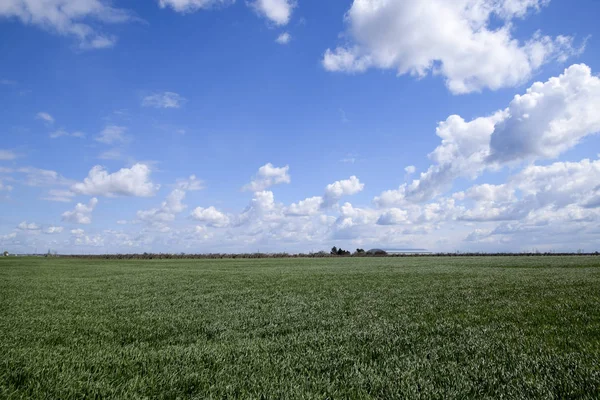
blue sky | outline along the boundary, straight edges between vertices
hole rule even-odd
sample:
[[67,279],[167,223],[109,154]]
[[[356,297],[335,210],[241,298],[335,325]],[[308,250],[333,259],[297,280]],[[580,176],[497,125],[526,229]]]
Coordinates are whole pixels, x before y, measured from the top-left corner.
[[6,0],[0,6],[0,133],[0,246],[12,252],[57,251],[61,253],[263,251],[311,251],[331,248],[416,247],[439,251],[598,250],[600,207],[600,115],[600,58],[596,15],[600,15],[598,1],[528,0],[386,1],[364,0],[327,2],[279,0],[162,0],[141,2],[92,0]]

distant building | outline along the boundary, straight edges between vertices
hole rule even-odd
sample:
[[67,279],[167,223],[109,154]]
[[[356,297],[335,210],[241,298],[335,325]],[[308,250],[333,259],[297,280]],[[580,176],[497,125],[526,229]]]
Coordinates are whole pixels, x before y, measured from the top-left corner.
[[387,249],[385,250],[387,254],[393,255],[402,254],[410,255],[427,254],[432,254],[432,252],[427,250],[428,249],[416,248],[407,248],[405,249]]
[[366,252],[369,255],[386,255],[388,254],[385,250],[379,249],[371,249]]
[[375,248],[367,251],[367,255],[397,255],[404,254],[408,255],[425,254],[431,254],[433,253],[425,249],[383,249]]

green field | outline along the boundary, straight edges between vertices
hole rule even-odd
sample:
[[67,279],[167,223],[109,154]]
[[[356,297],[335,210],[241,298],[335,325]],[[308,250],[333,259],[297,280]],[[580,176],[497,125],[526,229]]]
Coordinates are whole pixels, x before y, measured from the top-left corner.
[[499,398],[600,398],[600,257],[425,257],[421,258],[364,258],[116,261],[50,258],[0,258],[0,398],[254,398]]

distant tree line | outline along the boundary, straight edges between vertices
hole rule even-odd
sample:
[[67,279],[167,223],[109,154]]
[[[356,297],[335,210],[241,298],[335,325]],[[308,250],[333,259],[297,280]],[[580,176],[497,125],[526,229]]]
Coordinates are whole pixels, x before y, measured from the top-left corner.
[[342,256],[347,257],[442,257],[505,256],[599,256],[600,252],[586,253],[582,252],[572,253],[542,252],[533,252],[513,253],[509,252],[495,253],[470,252],[466,253],[455,252],[449,253],[438,253],[416,254],[408,253],[404,254],[400,253],[389,254],[382,250],[366,251],[363,249],[357,249],[353,253],[334,246],[329,253],[324,251],[305,253],[297,253],[293,254],[287,253],[212,253],[198,254],[176,253],[153,253],[86,255],[54,255],[58,257],[92,259],[121,259],[125,260],[136,259],[146,260],[159,259],[241,259],[274,258],[319,258],[338,257]]

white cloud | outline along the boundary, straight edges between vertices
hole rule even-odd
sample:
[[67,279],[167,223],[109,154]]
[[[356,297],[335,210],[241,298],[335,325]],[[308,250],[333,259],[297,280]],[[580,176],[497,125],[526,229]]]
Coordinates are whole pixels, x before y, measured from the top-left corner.
[[[475,178],[487,167],[486,160],[489,155],[489,144],[490,138],[496,124],[506,117],[506,112],[500,111],[488,117],[477,118],[469,122],[464,121],[460,116],[454,115],[449,117],[446,121],[440,122],[435,132],[443,141],[428,157],[436,163],[431,166],[409,185],[404,185],[395,194],[400,197],[405,197],[412,201],[422,201],[431,199],[449,189],[456,178],[460,176]],[[387,193],[388,198],[391,193]]]
[[19,230],[28,231],[36,231],[40,230],[40,228],[37,224],[33,223],[27,223],[26,221],[22,221],[17,227]]
[[45,112],[38,112],[36,115],[36,119],[39,119],[44,121],[50,124],[53,124],[54,122],[54,118],[49,113]]
[[76,246],[97,247],[105,247],[105,238],[101,235],[97,234],[92,236],[81,234],[83,235],[74,235],[75,237],[72,243]]
[[0,241],[4,242],[5,241],[10,241],[14,240],[17,236],[18,235],[14,232],[12,232],[12,233],[0,236]]
[[98,32],[95,28],[99,23],[123,23],[133,19],[130,13],[124,10],[111,7],[110,2],[102,0],[5,0],[0,3],[0,17],[17,18],[24,24],[31,24],[61,35],[75,37],[79,42],[79,47],[83,49],[111,47],[117,39],[113,36]]
[[44,231],[45,234],[57,234],[62,233],[64,229],[63,227],[54,226],[50,226],[44,229]]
[[17,156],[14,152],[7,150],[0,149],[0,161],[8,161],[13,160],[17,158]]
[[515,200],[515,195],[514,190],[510,188],[510,186],[506,184],[495,185],[489,184],[481,184],[470,187],[464,194],[465,197],[478,202],[505,202]]
[[234,3],[236,0],[159,0],[159,6],[162,8],[169,7],[178,12],[184,13],[196,11],[200,9],[207,9],[222,6],[227,6]]
[[378,220],[379,214],[376,210],[366,208],[354,207],[350,202],[345,202],[340,208],[339,212],[340,216],[337,220],[346,226],[353,226],[357,224],[364,225],[374,224]]
[[274,200],[274,196],[273,192],[269,191],[258,191],[260,192],[255,192],[249,207],[246,211],[252,210],[253,212],[261,214],[265,214],[275,209],[276,205]]
[[[290,20],[293,10],[296,6],[296,0],[253,0],[247,3],[250,6],[260,15],[266,18],[278,26],[286,25]],[[170,8],[177,12],[184,13],[191,13],[199,10],[206,9],[223,8],[235,3],[235,0],[159,0],[159,6],[162,8]]]
[[[419,0],[355,0],[346,15],[348,44],[332,50],[327,48],[322,62],[325,68],[330,71],[363,72],[370,68],[392,69],[399,75],[410,74],[421,78],[430,73],[443,76],[450,91],[456,94],[513,86],[523,83],[542,65],[554,59],[562,61],[581,50],[572,48],[572,38],[567,36],[552,38],[538,33],[522,44],[512,36],[513,19],[526,17],[528,10],[538,10],[548,2],[544,0],[458,0],[454,1],[438,0],[425,1]],[[491,28],[492,20],[501,23],[499,28]]]
[[85,138],[85,134],[79,131],[71,132],[69,132],[63,129],[60,129],[51,133],[50,133],[49,137],[53,139],[61,137],[70,137],[81,138]]
[[63,190],[53,189],[48,192],[48,196],[42,199],[44,199],[44,200],[60,202],[71,202],[72,200],[72,196],[73,198],[76,194],[69,190]]
[[410,175],[410,174],[414,174],[416,171],[416,167],[412,165],[411,165],[404,168],[405,172]]
[[264,190],[274,185],[285,183],[290,183],[291,179],[288,173],[289,169],[289,166],[281,167],[275,167],[270,163],[268,163],[261,167],[260,167],[257,174],[249,184],[246,185],[241,189],[255,192]]
[[216,209],[216,208],[212,206],[207,208],[198,207],[192,211],[191,217],[195,220],[203,223],[208,226],[220,228],[225,227],[229,224],[230,221],[228,216],[221,212]]
[[127,129],[125,127],[113,125],[110,125],[105,127],[102,131],[95,139],[97,141],[106,144],[111,144],[115,143],[124,142],[127,140],[125,133]]
[[106,196],[110,197],[119,196],[127,196],[148,197],[153,196],[160,187],[159,185],[153,183],[150,179],[151,170],[147,165],[139,163],[129,168],[123,168],[114,173],[109,174],[104,167],[100,166],[93,167],[84,181],[72,185],[71,190],[76,193],[81,194],[97,196]]
[[293,10],[296,6],[296,2],[293,0],[255,0],[251,5],[257,12],[279,26],[285,25],[289,22]]
[[428,156],[435,163],[409,184],[403,184],[399,189],[383,193],[374,200],[382,207],[402,205],[404,201],[426,201],[448,190],[457,177],[475,178],[487,170],[497,170],[503,166],[525,161],[553,158],[576,145],[582,138],[600,132],[600,115],[594,111],[600,107],[600,78],[592,75],[589,67],[581,64],[569,66],[560,76],[551,78],[547,81],[534,83],[524,95],[517,95],[506,109],[498,111],[487,117],[480,117],[468,122],[458,115],[452,115],[438,125],[436,132],[443,142]]
[[13,80],[7,79],[0,79],[0,85],[3,85],[12,86],[17,84],[17,82]]
[[353,195],[363,190],[365,185],[355,176],[351,176],[349,179],[337,181],[331,184],[327,185],[323,198],[323,206],[326,207],[330,206],[336,203],[344,196]]
[[491,151],[490,157],[492,161],[505,162],[535,158],[553,158],[575,145],[585,136],[600,132],[600,115],[597,111],[600,107],[600,78],[591,74],[591,68],[583,64],[569,66],[560,76],[551,78],[546,82],[536,82],[528,89],[526,94],[515,96],[507,110],[509,116],[496,126],[492,134],[490,143]]
[[71,234],[74,236],[79,237],[84,235],[85,233],[86,232],[82,229],[78,229],[80,228],[71,230]]
[[166,200],[162,203],[160,208],[156,208],[137,212],[137,218],[140,220],[152,223],[157,223],[162,224],[173,221],[178,213],[180,213],[188,207],[182,202],[186,195],[185,191],[179,189],[175,189],[167,196]]
[[403,224],[408,222],[408,214],[406,210],[396,208],[392,208],[387,211],[381,215],[377,221],[377,224],[382,225],[396,225]]
[[25,184],[29,186],[39,187],[48,186],[66,186],[72,184],[71,180],[65,178],[57,172],[52,170],[48,170],[31,167],[23,167],[16,170],[16,172],[20,173],[25,174]]
[[589,205],[600,192],[600,160],[592,161],[585,159],[578,162],[559,162],[545,166],[530,165],[508,179],[506,183],[497,185],[483,184],[474,186],[463,192],[455,193],[453,197],[459,200],[471,200],[475,203],[459,215],[459,219],[467,221],[485,222],[494,221],[519,221],[519,224],[548,224],[555,218],[568,218],[571,223],[578,220],[582,221],[592,216],[594,212],[588,213]]
[[78,203],[72,211],[67,211],[62,214],[62,220],[67,222],[81,224],[91,224],[91,214],[95,208],[98,202],[97,198],[92,198],[87,205],[82,203]]
[[186,191],[196,191],[204,189],[204,185],[203,181],[198,179],[195,175],[191,175],[188,179],[181,178],[176,180],[175,186],[180,189]]
[[525,201],[534,198],[537,204],[543,206],[551,204],[558,207],[562,207],[572,204],[581,204],[587,202],[588,198],[598,193],[600,181],[600,160],[592,161],[585,159],[578,162],[557,162],[547,166],[528,166],[509,180],[508,185],[517,187]]
[[287,32],[284,32],[280,34],[275,41],[280,44],[288,44],[291,40],[292,39],[291,35]]
[[286,215],[295,216],[310,216],[315,215],[319,213],[324,199],[320,196],[314,196],[290,205],[285,212]]
[[314,196],[292,204],[283,210],[284,215],[294,217],[303,217],[318,215],[322,210],[330,207],[337,203],[342,197],[355,194],[363,190],[364,186],[356,176],[351,176],[349,179],[337,181],[326,186],[323,196]]
[[146,107],[161,108],[179,108],[185,103],[186,99],[180,95],[176,93],[172,92],[165,92],[163,93],[157,93],[144,97],[142,101],[142,106]]
[[465,241],[470,242],[474,242],[486,240],[492,232],[491,230],[485,229],[476,229],[470,233],[465,239]]
[[238,215],[234,216],[231,220],[231,225],[235,227],[244,227],[251,235],[268,228],[267,227],[281,222],[284,215],[284,205],[275,202],[273,192],[269,191],[260,191],[254,193],[249,205]]

